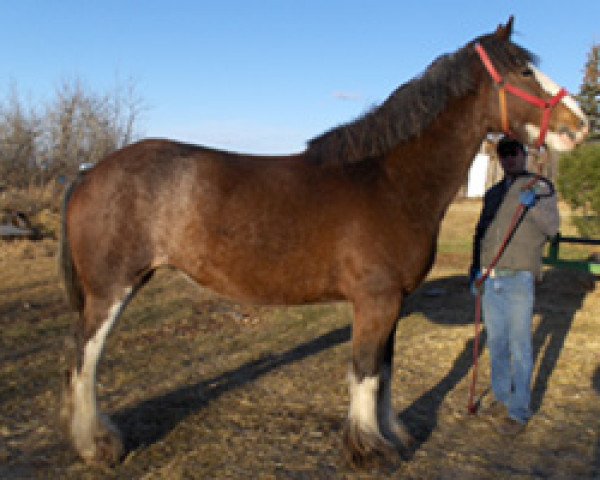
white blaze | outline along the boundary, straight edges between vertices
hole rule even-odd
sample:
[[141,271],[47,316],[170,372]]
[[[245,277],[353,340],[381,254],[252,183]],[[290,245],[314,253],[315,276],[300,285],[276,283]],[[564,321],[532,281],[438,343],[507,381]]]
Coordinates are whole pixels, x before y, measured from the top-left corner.
[[[578,104],[571,95],[566,95],[561,99],[561,103],[565,106],[576,116],[581,120],[583,125],[581,131],[575,132],[576,137],[576,141],[561,132],[548,131],[546,138],[546,143],[553,149],[557,151],[567,151],[573,149],[575,144],[583,139],[584,133],[588,127],[588,120]],[[531,64],[528,65],[532,71],[536,80],[548,95],[554,96],[559,93],[561,87],[541,71]],[[539,137],[540,129],[537,125],[527,124],[526,129],[531,139],[535,139]]]

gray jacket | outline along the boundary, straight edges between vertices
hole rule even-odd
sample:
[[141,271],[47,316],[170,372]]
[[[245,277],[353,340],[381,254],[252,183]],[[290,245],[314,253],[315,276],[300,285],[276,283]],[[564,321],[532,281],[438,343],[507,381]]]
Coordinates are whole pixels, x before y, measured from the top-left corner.
[[[542,248],[547,239],[556,235],[559,228],[559,215],[556,194],[540,198],[534,206],[528,209],[495,268],[499,269],[522,270],[532,271],[538,277],[541,269]],[[511,222],[519,204],[519,195],[527,183],[531,181],[532,176],[521,176],[516,178],[508,190],[493,220],[489,225],[482,239],[480,265],[485,268],[490,264],[498,252],[510,226]],[[549,193],[549,187],[545,182],[539,181],[534,185],[537,192],[543,194]]]

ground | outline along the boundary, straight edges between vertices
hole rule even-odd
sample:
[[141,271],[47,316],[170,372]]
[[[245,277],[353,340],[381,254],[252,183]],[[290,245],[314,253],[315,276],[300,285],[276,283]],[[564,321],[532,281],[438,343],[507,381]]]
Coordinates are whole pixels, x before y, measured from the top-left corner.
[[[350,353],[351,311],[347,304],[284,308],[260,308],[233,304],[196,287],[177,272],[163,270],[134,300],[110,337],[99,371],[99,402],[123,432],[128,453],[122,463],[111,470],[84,466],[62,439],[55,420],[64,365],[61,354],[73,317],[64,299],[56,272],[55,241],[0,244],[0,478],[88,479],[105,478],[157,479],[202,478],[360,479],[364,478],[461,479],[600,478],[600,293],[591,277],[566,270],[547,270],[544,282],[538,286],[534,332],[536,362],[533,393],[534,416],[523,434],[512,440],[500,436],[483,420],[466,412],[472,362],[474,301],[466,287],[470,237],[479,208],[479,202],[454,203],[444,223],[437,264],[424,285],[406,303],[397,334],[393,392],[395,410],[418,440],[411,459],[354,470],[345,462],[339,438],[348,403],[346,377]],[[480,358],[478,394],[484,394],[489,386],[489,357],[485,348]]]

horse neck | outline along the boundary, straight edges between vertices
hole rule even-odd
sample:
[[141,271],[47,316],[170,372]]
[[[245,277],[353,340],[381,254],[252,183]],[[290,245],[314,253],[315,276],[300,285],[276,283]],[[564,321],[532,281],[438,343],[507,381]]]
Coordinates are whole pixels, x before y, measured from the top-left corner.
[[386,166],[389,176],[404,204],[408,204],[412,213],[418,216],[427,211],[428,218],[437,220],[441,218],[460,187],[466,179],[468,170],[486,134],[489,123],[489,112],[486,89],[482,89],[476,94],[451,101],[445,111],[418,138],[400,145],[386,158]]

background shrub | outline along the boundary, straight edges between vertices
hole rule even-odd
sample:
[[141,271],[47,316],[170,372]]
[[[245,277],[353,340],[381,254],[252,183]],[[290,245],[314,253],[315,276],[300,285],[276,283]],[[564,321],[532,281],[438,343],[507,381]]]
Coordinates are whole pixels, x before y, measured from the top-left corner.
[[562,156],[560,162],[560,172],[558,178],[558,188],[564,200],[572,207],[574,215],[573,221],[582,237],[600,237],[600,143],[590,143],[582,146],[574,151]]

